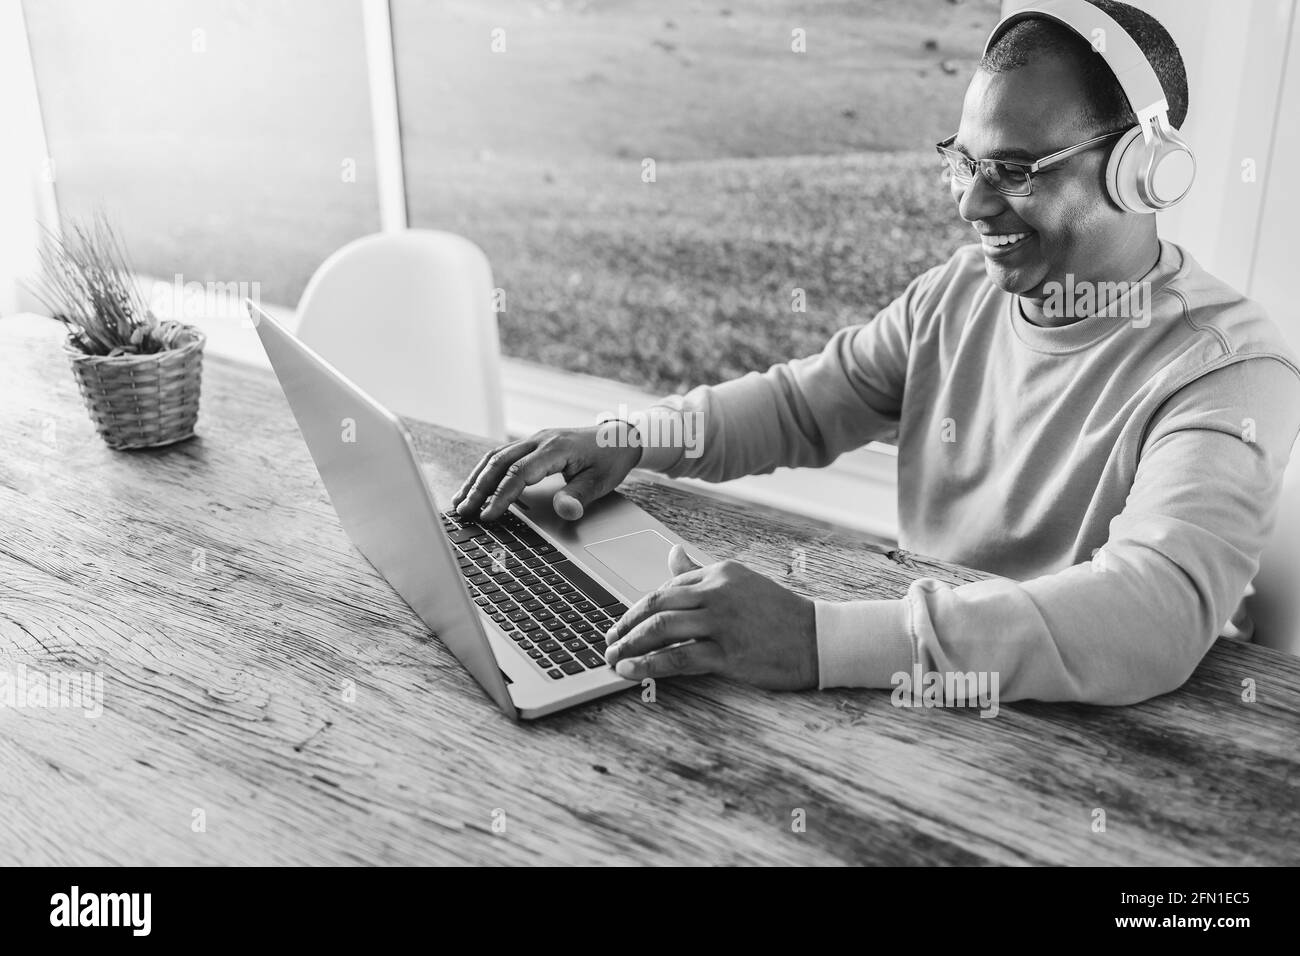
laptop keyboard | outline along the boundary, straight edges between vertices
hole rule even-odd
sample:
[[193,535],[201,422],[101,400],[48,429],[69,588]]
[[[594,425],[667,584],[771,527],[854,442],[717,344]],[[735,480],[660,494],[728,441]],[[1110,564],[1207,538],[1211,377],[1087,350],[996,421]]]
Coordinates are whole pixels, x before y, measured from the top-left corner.
[[606,666],[604,634],[628,608],[572,561],[551,542],[511,512],[492,522],[479,522],[462,517],[453,510],[440,515],[475,603],[554,681]]

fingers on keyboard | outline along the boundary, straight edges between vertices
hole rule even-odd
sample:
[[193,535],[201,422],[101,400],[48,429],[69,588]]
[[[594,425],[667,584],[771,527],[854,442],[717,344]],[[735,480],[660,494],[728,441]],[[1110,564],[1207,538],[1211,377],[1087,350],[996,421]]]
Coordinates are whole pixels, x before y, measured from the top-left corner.
[[535,446],[534,442],[516,442],[494,450],[484,457],[477,467],[470,483],[470,490],[457,509],[461,513],[467,515],[481,514],[480,509],[491,504],[491,499],[505,472],[512,464],[532,451]]
[[493,520],[504,514],[509,505],[516,501],[525,488],[562,469],[566,462],[565,456],[555,451],[538,449],[520,458],[505,468],[501,480],[493,492],[491,506],[483,509],[483,518]]

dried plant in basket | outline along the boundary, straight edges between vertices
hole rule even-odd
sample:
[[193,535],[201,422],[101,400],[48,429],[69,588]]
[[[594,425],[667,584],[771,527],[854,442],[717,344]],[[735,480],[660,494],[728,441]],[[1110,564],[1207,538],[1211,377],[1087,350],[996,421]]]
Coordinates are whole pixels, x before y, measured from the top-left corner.
[[112,447],[121,449],[162,446],[192,436],[197,417],[204,336],[197,328],[175,321],[158,321],[139,292],[121,240],[104,213],[97,213],[89,222],[72,224],[62,237],[47,230],[40,248],[41,277],[32,291],[68,329],[66,349],[85,404],[101,436]]
[[73,223],[66,238],[46,229],[40,248],[41,281],[32,289],[54,316],[65,324],[72,344],[89,355],[150,354],[167,348],[156,335],[158,323],[137,288],[121,240],[103,213],[98,213],[87,223]]

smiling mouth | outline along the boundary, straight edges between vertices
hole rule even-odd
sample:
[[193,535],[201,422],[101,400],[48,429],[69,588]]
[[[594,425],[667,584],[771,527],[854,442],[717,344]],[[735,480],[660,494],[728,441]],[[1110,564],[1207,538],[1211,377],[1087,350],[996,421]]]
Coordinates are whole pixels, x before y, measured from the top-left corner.
[[1034,233],[1030,232],[1013,233],[990,235],[981,235],[980,239],[983,250],[989,254],[1002,254],[1020,246]]

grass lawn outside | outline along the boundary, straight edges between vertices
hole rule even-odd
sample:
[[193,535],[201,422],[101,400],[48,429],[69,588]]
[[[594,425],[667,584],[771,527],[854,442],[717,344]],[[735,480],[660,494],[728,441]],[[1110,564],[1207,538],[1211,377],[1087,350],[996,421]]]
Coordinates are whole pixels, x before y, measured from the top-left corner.
[[[489,164],[459,170],[440,194],[441,206],[459,211],[440,225],[473,238],[489,255],[496,284],[505,291],[506,310],[499,317],[504,352],[559,368],[617,379],[656,392],[679,392],[818,351],[837,328],[869,320],[914,278],[974,238],[970,227],[958,218],[932,151],[663,163],[654,183],[641,183],[637,162],[611,162],[529,180],[526,172]],[[807,311],[793,311],[794,290],[802,289]],[[418,206],[412,218],[426,218]]]
[[[656,392],[678,392],[817,351],[836,328],[868,320],[918,275],[974,236],[957,216],[930,145],[955,130],[966,85],[1001,5],[995,0],[746,0],[745,4],[718,0],[458,0],[434,6],[414,0],[396,0],[392,14],[411,223],[463,233],[485,249],[507,301],[500,323],[504,352],[555,367],[617,379]],[[655,183],[642,183],[642,161],[655,161]],[[791,311],[794,289],[804,290],[807,312]],[[497,29],[504,47],[495,53],[485,39]]]

